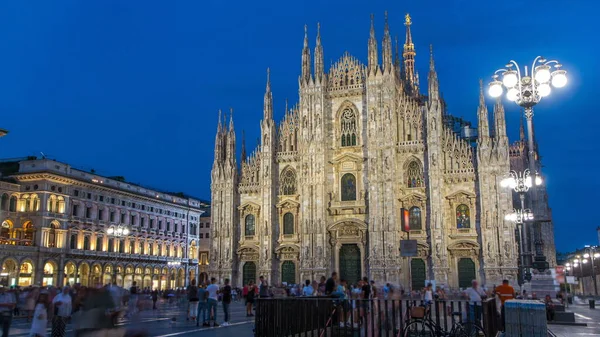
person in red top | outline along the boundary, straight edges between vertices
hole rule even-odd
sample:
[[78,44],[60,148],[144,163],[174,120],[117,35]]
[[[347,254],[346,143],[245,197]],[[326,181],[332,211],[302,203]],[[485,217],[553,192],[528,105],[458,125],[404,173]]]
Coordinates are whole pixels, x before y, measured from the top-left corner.
[[509,285],[509,281],[507,280],[503,280],[502,285],[499,286],[495,288],[496,294],[500,297],[501,305],[502,303],[501,310],[502,329],[504,332],[505,322],[505,307],[504,305],[506,300],[509,300],[514,299],[515,291],[513,287]]

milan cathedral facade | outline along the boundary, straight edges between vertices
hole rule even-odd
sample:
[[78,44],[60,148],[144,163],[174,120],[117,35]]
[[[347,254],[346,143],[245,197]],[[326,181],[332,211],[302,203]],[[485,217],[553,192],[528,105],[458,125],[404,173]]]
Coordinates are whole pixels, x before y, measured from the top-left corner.
[[[241,164],[236,160],[236,140],[233,119],[228,125],[219,117],[212,174],[212,221],[209,272],[220,279],[231,278],[237,286],[263,275],[273,284],[301,282],[316,279],[335,271],[352,284],[364,275],[378,281],[400,283],[406,287],[421,288],[428,279],[452,288],[468,287],[475,278],[486,284],[498,284],[505,278],[517,281],[519,249],[515,235],[515,225],[503,219],[513,209],[511,192],[500,188],[499,182],[510,170],[510,148],[506,132],[504,107],[497,101],[490,115],[481,92],[477,112],[479,133],[476,137],[464,137],[454,123],[457,119],[448,114],[441,96],[432,51],[426,89],[421,87],[415,68],[415,49],[411,34],[411,17],[405,15],[406,38],[400,59],[397,45],[394,53],[386,14],[385,30],[380,50],[371,18],[367,65],[346,53],[326,73],[323,60],[323,48],[318,31],[312,59],[306,28],[302,56],[298,105],[286,110],[281,123],[274,122],[271,84],[267,75],[260,143],[248,156],[243,142]],[[401,257],[400,241],[409,238],[417,241],[416,257]],[[410,231],[401,231],[400,209],[408,210]]]

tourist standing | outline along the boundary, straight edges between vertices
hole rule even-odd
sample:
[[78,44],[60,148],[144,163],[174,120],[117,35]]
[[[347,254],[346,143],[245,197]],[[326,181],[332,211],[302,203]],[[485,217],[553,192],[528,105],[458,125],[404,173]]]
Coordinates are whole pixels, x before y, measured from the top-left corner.
[[198,304],[197,309],[196,326],[199,326],[200,322],[201,317],[202,319],[202,325],[205,326],[209,326],[207,320],[207,292],[204,288],[204,285],[199,285],[198,288]]
[[188,305],[188,315],[187,320],[196,320],[198,315],[198,304],[199,300],[198,289],[196,286],[196,281],[197,280],[193,279],[187,289],[187,296],[189,304]]
[[252,308],[255,300],[256,290],[254,285],[254,281],[250,280],[248,285],[247,288],[247,293],[245,298],[246,302],[246,307],[247,317],[251,317],[255,315],[252,314]]
[[213,322],[213,326],[220,326],[217,322],[217,313],[218,295],[219,287],[216,283],[216,279],[213,277],[211,280],[211,284],[207,287],[208,297],[208,314]]
[[261,298],[265,298],[269,297],[269,294],[268,283],[264,277],[265,276],[260,276],[259,279],[260,283],[259,288],[259,297]]
[[427,306],[431,305],[433,302],[433,296],[432,283],[428,283],[426,288],[424,290],[424,301]]
[[224,326],[228,326],[231,324],[229,323],[230,317],[230,306],[232,298],[232,289],[230,285],[230,280],[226,278],[224,281],[224,285],[222,289],[221,290],[222,298],[222,302],[224,314],[224,321],[222,325]]
[[505,327],[505,301],[513,299],[515,294],[515,291],[513,287],[509,285],[509,281],[507,280],[503,280],[502,285],[501,285],[496,288],[496,292],[500,298],[501,304],[501,313],[502,327],[502,331],[504,331]]
[[330,296],[334,293],[336,289],[337,277],[337,272],[332,272],[331,277],[328,279],[327,280],[325,284],[325,294],[326,296]]
[[33,314],[32,319],[32,324],[30,332],[30,337],[45,337],[46,333],[48,317],[48,294],[44,293],[40,293],[37,300]]
[[0,325],[2,325],[2,337],[9,337],[9,331],[12,320],[13,315],[13,311],[16,306],[16,300],[12,293],[7,292],[5,287],[0,286]]
[[304,296],[313,296],[315,290],[314,289],[311,285],[310,279],[305,281],[305,286],[303,287],[302,294]]
[[66,333],[66,325],[67,319],[71,316],[72,308],[72,299],[69,293],[69,287],[64,287],[61,293],[55,296],[52,302],[54,310],[54,316],[52,319],[52,337],[64,337]]
[[469,303],[469,320],[477,323],[481,323],[482,307],[482,300],[486,297],[486,293],[478,285],[477,280],[472,280],[472,287],[466,289],[465,293],[469,298],[470,302]]

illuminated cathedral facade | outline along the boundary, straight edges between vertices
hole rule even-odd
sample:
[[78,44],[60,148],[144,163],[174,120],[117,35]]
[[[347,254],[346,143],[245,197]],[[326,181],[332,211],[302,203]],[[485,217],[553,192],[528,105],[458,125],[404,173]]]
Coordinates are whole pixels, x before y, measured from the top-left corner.
[[[209,274],[220,279],[231,278],[237,286],[264,275],[273,284],[293,284],[326,276],[335,270],[351,284],[364,276],[377,281],[401,283],[405,288],[421,288],[427,279],[451,288],[468,287],[473,279],[492,286],[507,278],[516,283],[519,251],[513,223],[504,220],[504,215],[512,211],[512,194],[500,187],[500,182],[510,170],[509,143],[507,138],[504,107],[497,101],[490,115],[481,91],[477,110],[478,135],[468,137],[469,123],[456,125],[458,119],[448,114],[440,92],[433,54],[430,49],[429,72],[426,87],[421,87],[415,64],[416,53],[411,34],[412,22],[410,16],[405,17],[406,35],[400,58],[397,43],[394,51],[386,13],[384,35],[380,46],[371,20],[367,65],[346,53],[326,71],[319,31],[312,54],[306,29],[302,56],[298,104],[287,110],[279,124],[273,118],[273,102],[270,79],[267,75],[260,143],[248,156],[242,141],[241,166],[236,157],[236,139],[233,120],[227,124],[220,116],[215,143],[215,155],[212,172],[212,219]],[[403,257],[399,242],[409,238],[417,241],[416,257]],[[401,230],[400,209],[409,211],[409,232]]]

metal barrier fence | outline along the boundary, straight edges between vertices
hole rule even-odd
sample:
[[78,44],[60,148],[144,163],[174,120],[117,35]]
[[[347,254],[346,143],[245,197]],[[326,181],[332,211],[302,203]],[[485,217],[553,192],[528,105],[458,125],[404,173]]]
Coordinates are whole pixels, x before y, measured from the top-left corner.
[[[414,316],[426,310],[412,308],[423,308],[423,301],[410,299],[349,299],[345,300],[327,297],[290,297],[286,298],[263,298],[256,301],[255,337],[341,337],[374,337],[403,336],[403,332],[407,324],[415,320]],[[463,300],[436,300],[428,307],[426,316],[433,335],[443,335],[460,324],[477,321],[487,336],[495,336],[499,325],[495,299],[489,299],[474,306]]]

